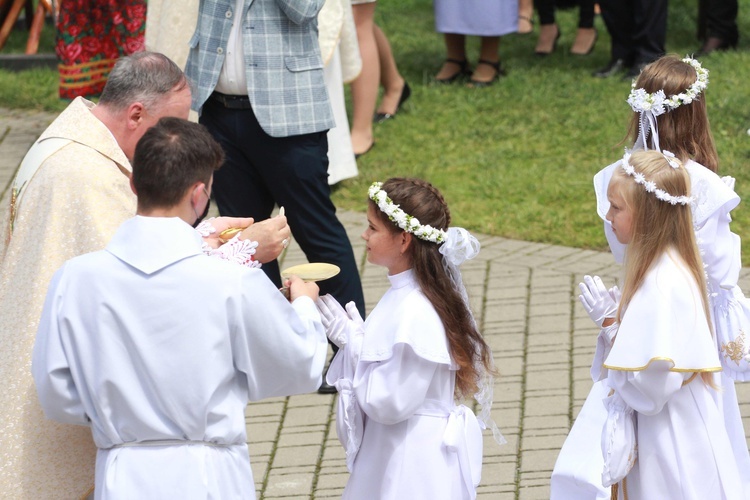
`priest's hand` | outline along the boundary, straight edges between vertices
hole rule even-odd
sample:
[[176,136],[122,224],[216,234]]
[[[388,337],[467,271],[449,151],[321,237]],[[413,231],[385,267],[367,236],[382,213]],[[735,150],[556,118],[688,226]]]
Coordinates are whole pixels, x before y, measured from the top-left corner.
[[298,298],[304,296],[310,297],[313,301],[317,301],[319,294],[319,286],[314,282],[306,282],[297,276],[292,276],[284,282],[284,287],[288,288],[290,300],[292,302]]
[[224,242],[232,237],[220,238],[221,233],[226,230],[232,228],[244,229],[253,224],[253,218],[225,217],[218,217],[208,219],[200,223],[196,229],[201,235],[206,243],[210,246],[215,249],[219,248]]
[[583,282],[578,284],[582,293],[578,296],[584,308],[592,320],[601,328],[605,322],[611,324],[616,316],[617,312],[619,299],[615,302],[615,297],[619,297],[619,289],[613,287],[612,294],[604,285],[601,279],[597,276],[593,277],[586,275]]
[[244,229],[240,235],[240,239],[247,239],[258,242],[258,246],[255,253],[254,258],[261,263],[266,263],[275,260],[288,245],[291,238],[291,231],[287,222],[285,215],[279,215],[260,222],[257,222]]

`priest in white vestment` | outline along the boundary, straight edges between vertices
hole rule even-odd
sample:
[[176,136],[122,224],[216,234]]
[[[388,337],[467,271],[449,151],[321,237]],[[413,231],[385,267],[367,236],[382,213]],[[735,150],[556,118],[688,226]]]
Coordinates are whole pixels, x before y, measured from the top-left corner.
[[97,448],[96,499],[157,498],[161,499],[256,498],[246,441],[244,409],[249,400],[316,391],[320,383],[328,345],[316,306],[317,286],[293,277],[290,284],[291,304],[261,271],[203,255],[201,238],[191,226],[208,205],[213,171],[224,162],[221,148],[201,125],[175,118],[163,118],[139,140],[133,162],[132,187],[138,195],[138,215],[122,224],[105,249],[69,260],[54,276],[48,292],[33,353],[32,370],[42,408],[48,417],[64,423],[90,426]]

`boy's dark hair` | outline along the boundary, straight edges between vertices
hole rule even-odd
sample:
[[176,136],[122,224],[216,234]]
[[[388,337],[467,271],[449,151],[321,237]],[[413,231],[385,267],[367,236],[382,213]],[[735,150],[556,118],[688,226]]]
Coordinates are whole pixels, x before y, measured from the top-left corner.
[[204,126],[180,118],[164,117],[155,125],[149,129],[137,143],[132,164],[133,172],[132,179],[138,198],[138,209],[170,208],[178,204],[190,186],[197,182],[203,182],[208,186],[213,172],[221,166],[224,160],[224,153],[221,147],[213,138]]

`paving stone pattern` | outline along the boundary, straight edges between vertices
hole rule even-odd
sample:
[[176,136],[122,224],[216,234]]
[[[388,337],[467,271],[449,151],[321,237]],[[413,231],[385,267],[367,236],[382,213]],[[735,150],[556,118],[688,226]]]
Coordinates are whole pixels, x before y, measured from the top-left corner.
[[[493,351],[501,376],[496,382],[493,415],[509,443],[499,447],[489,436],[485,436],[483,477],[479,492],[479,499],[532,500],[549,498],[549,478],[560,447],[591,386],[589,371],[597,331],[577,301],[577,284],[584,274],[600,274],[606,283],[613,283],[619,275],[619,268],[606,253],[478,235],[483,247],[479,256],[463,266],[463,273],[476,316]],[[246,410],[247,431],[252,465],[259,499],[331,499],[340,497],[348,477],[343,452],[335,433],[335,396],[309,394],[250,403]],[[25,152],[54,116],[44,113],[0,109],[0,195],[6,204],[9,183]],[[367,263],[361,233],[366,225],[364,214],[340,211],[339,216],[349,233],[360,268],[368,311],[372,309],[388,287],[385,270]],[[746,430],[750,428],[750,384],[738,384],[738,394]],[[282,257],[282,268],[306,262],[301,250],[293,243]],[[750,283],[748,269],[743,269],[741,284],[746,291]]]

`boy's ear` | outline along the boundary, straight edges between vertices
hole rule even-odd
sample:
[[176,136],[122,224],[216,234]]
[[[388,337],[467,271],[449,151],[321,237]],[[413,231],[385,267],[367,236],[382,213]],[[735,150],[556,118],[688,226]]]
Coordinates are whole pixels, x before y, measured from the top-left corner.
[[131,173],[129,184],[130,182],[130,187],[132,192],[137,196],[138,194],[134,185],[132,174]]

